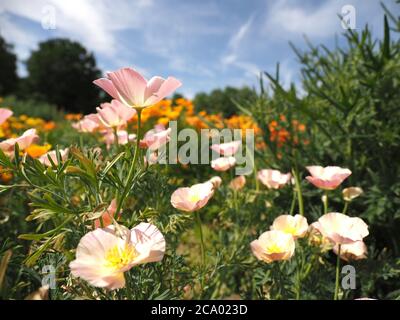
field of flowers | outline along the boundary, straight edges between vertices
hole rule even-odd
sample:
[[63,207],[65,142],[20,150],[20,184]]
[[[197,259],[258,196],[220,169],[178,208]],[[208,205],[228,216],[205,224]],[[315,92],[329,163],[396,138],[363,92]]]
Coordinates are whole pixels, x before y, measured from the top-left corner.
[[[306,94],[300,97],[294,88],[281,88],[278,69],[275,76],[266,73],[261,76],[256,100],[237,105],[237,113],[230,117],[195,110],[192,101],[184,98],[167,99],[182,83],[173,77],[153,77],[148,81],[133,68],[122,68],[92,81],[109,95],[109,101],[94,108],[91,114],[62,114],[62,118],[44,119],[17,111],[3,99],[0,103],[0,299],[354,299],[361,298],[400,299],[400,212],[399,153],[400,133],[398,124],[400,96],[400,43],[390,41],[387,20],[385,37],[381,43],[372,42],[368,30],[358,34],[349,32],[349,51],[328,52],[316,47],[305,53],[297,52],[303,64],[303,84]],[[194,142],[175,137],[183,129],[199,139]],[[239,133],[228,139],[219,139],[222,131],[232,133]],[[238,174],[237,168],[249,164],[250,171]],[[208,143],[200,146],[200,137]],[[207,161],[198,160],[206,154]]]

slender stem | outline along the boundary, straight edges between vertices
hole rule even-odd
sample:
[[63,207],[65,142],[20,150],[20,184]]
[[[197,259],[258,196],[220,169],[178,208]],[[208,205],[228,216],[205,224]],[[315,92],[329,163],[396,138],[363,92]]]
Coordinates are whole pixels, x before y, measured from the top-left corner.
[[293,194],[292,201],[290,209],[290,215],[293,215],[294,210],[297,197],[297,194],[295,189],[293,189]]
[[200,219],[200,215],[197,211],[195,215],[196,216],[196,220],[197,226],[199,230],[200,241],[201,251],[201,263],[204,267],[205,263],[205,249],[203,235],[201,217]]
[[254,176],[255,182],[256,192],[260,191],[259,190],[259,182],[257,176],[257,169],[255,161],[255,157],[253,157],[253,162],[254,172]]
[[114,127],[113,130],[114,135],[117,147],[119,147],[119,143],[118,132],[116,127]]
[[302,194],[297,167],[296,165],[296,168],[292,170],[294,178],[295,178],[295,187],[297,192],[297,196],[299,209],[299,213],[300,215],[304,215],[304,207]]
[[[300,300],[301,290],[301,275],[303,263],[300,263],[301,256],[299,255],[303,253],[300,251],[297,253],[296,262],[296,300]],[[301,251],[301,247],[299,245],[298,250],[300,249]]]
[[83,142],[83,137],[81,133],[79,136],[80,149],[83,150],[84,143]]
[[203,235],[202,224],[199,212],[196,212],[195,214],[197,226],[199,231],[200,240],[201,256],[201,274],[200,281],[201,291],[201,295],[203,294],[204,286],[204,276],[205,260],[206,256],[205,255],[205,251],[204,240]]
[[233,191],[234,199],[234,207],[237,211],[238,209],[238,194],[237,190],[234,189]]
[[336,280],[335,285],[334,300],[338,300],[339,286],[339,278],[340,260],[341,246],[339,243],[338,248],[337,260],[336,267]]
[[347,210],[348,210],[349,202],[347,201],[345,201],[345,203],[342,213],[345,214],[346,214]]
[[327,214],[328,212],[328,192],[326,189],[324,192],[323,206],[324,204],[324,214]]
[[134,155],[134,157],[131,163],[127,178],[127,182],[125,186],[124,187],[121,197],[119,200],[116,212],[117,217],[122,207],[126,197],[131,187],[134,169],[138,158],[138,155],[140,151],[139,147],[140,139],[141,119],[141,115],[142,109],[138,108],[135,110],[137,111],[138,119],[137,126],[136,143]]
[[[257,178],[257,169],[255,161],[255,157],[254,150],[253,151],[253,155],[249,154],[250,158],[251,162],[252,160],[253,169],[254,179],[256,192],[260,191],[259,190],[259,182]],[[247,158],[248,151],[246,147],[246,149],[246,160]]]

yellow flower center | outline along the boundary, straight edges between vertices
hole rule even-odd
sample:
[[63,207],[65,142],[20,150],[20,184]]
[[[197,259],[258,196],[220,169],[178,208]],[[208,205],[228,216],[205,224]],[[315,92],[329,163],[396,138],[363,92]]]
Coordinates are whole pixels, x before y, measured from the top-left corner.
[[197,192],[190,192],[188,197],[189,201],[194,203],[199,201],[200,200],[201,200],[200,194]]
[[295,225],[287,225],[282,231],[289,234],[295,235],[297,232],[297,226]]
[[268,245],[266,249],[267,253],[271,254],[275,253],[279,253],[283,252],[283,250],[281,246],[280,246],[276,243],[272,243]]
[[107,262],[106,265],[107,267],[118,270],[126,266],[132,262],[138,255],[137,251],[133,245],[126,244],[124,247],[116,246],[115,246],[109,250],[106,254],[105,258]]

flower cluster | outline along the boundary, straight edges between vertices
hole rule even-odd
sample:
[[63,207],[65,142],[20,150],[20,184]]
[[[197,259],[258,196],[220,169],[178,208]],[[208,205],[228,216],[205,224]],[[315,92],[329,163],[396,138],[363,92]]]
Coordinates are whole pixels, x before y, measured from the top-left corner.
[[23,115],[16,117],[11,115],[13,114],[10,109],[0,108],[0,138],[13,138],[17,137],[20,132],[33,128],[40,132],[48,132],[53,130],[56,126],[55,121],[46,121],[40,118],[30,117]]

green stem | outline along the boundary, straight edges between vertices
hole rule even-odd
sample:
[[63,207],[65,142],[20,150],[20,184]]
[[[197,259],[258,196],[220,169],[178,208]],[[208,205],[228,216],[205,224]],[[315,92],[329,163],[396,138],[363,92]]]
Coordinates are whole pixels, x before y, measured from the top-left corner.
[[296,190],[293,190],[293,194],[292,201],[290,209],[290,215],[293,215],[296,201],[297,197],[297,195]]
[[196,216],[196,221],[199,232],[200,239],[201,253],[201,263],[203,267],[205,264],[205,250],[203,234],[202,228],[202,224],[200,216],[201,215],[197,212],[196,211],[195,218]]
[[339,243],[338,248],[337,258],[336,269],[336,278],[335,285],[334,300],[338,300],[339,286],[339,278],[340,260],[341,246]]
[[[255,156],[254,152],[252,157],[249,153],[249,156],[253,166],[254,181],[256,188],[256,192],[260,191],[260,183],[258,182],[257,175],[257,169]],[[248,151],[246,147],[246,159],[247,157]]]
[[295,187],[297,192],[297,196],[299,209],[299,214],[303,216],[304,214],[304,207],[302,194],[300,182],[298,173],[297,169],[297,165],[296,168],[292,170],[293,175],[295,179]]
[[259,190],[259,182],[257,176],[257,170],[256,165],[254,160],[254,176],[255,182],[256,192],[260,191]]
[[138,155],[140,151],[139,147],[140,139],[141,119],[141,115],[142,109],[138,108],[135,110],[137,111],[138,119],[137,127],[136,140],[136,144],[135,148],[134,157],[131,163],[127,178],[127,182],[125,186],[124,187],[121,197],[119,200],[116,212],[117,217],[122,207],[126,197],[131,187],[133,176],[134,169],[138,158]]
[[201,295],[203,294],[204,286],[204,276],[205,260],[206,256],[205,255],[205,248],[203,235],[202,224],[199,212],[196,212],[195,214],[197,226],[199,231],[200,240],[201,256],[201,274],[200,281],[201,291]]
[[348,210],[349,202],[347,201],[345,201],[345,203],[342,213],[345,214],[346,214],[347,210]]
[[[302,254],[301,250],[300,252],[297,253],[296,266],[296,300],[300,300],[301,290],[301,277],[302,267],[302,263],[299,263],[300,258],[301,260],[300,254]],[[299,248],[300,250],[300,247]]]
[[114,127],[113,130],[114,135],[117,147],[117,148],[119,147],[119,143],[118,132],[116,127]]
[[83,136],[81,133],[79,136],[80,149],[83,150],[84,143],[83,142]]
[[324,214],[327,214],[328,212],[328,191],[325,190],[324,192],[324,196],[325,196],[323,200],[325,201],[323,201],[324,209]]

